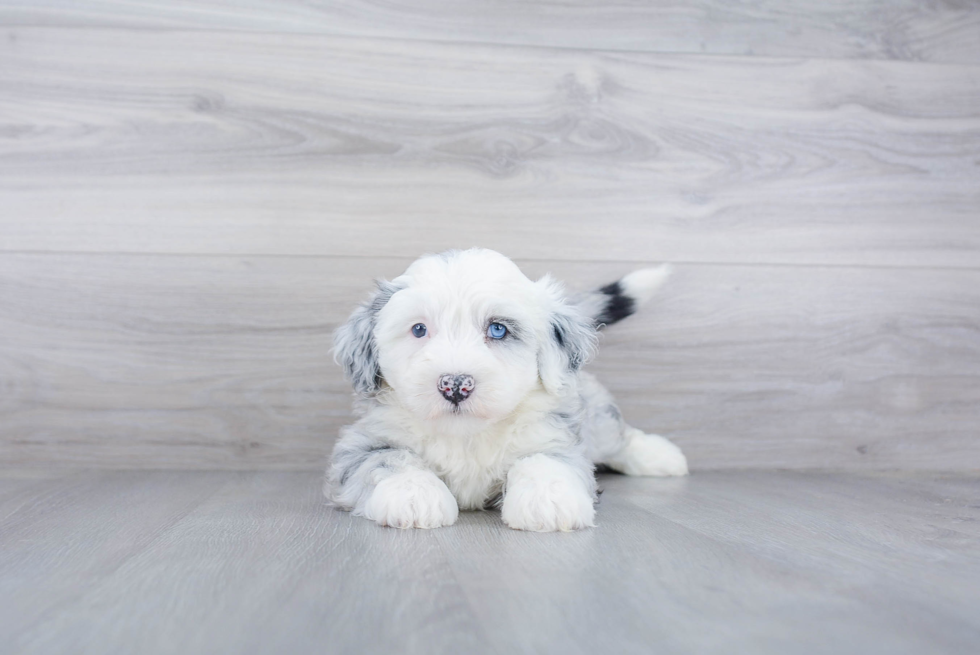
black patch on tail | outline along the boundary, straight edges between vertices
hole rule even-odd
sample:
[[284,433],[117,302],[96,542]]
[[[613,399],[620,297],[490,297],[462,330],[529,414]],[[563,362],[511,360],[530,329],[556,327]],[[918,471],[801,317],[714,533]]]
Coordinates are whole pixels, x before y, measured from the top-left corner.
[[625,295],[621,284],[617,281],[600,288],[599,292],[607,296],[605,305],[595,320],[598,327],[615,323],[629,316],[634,313],[636,304],[632,297]]

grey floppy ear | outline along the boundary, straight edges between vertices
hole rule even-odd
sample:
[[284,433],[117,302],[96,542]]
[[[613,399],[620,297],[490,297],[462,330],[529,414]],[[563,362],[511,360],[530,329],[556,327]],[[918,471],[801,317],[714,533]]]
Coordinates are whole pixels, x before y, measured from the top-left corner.
[[338,328],[334,334],[334,360],[343,367],[347,378],[357,393],[369,396],[378,392],[384,380],[380,369],[374,331],[378,313],[400,287],[383,280],[377,282],[378,289],[370,300],[358,307],[352,314],[346,323]]
[[539,375],[546,390],[552,393],[559,393],[574,372],[590,360],[596,351],[598,336],[594,320],[577,306],[566,302],[563,287],[547,276],[537,283],[542,286],[549,308],[549,326],[538,355]]

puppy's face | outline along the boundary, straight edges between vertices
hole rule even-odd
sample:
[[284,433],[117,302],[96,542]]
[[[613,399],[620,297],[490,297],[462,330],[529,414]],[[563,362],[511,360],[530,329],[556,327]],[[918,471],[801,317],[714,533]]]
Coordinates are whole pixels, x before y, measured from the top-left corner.
[[362,307],[336,335],[338,359],[342,359],[356,388],[368,396],[387,386],[396,402],[421,420],[468,424],[492,423],[509,415],[536,389],[558,394],[569,377],[590,354],[595,338],[593,323],[564,302],[560,286],[546,278],[536,283],[528,279],[510,260],[493,251],[477,249],[425,257],[415,262],[402,276],[383,286],[371,304]]
[[548,317],[542,306],[542,293],[512,262],[490,251],[481,251],[464,256],[423,258],[415,263],[393,283],[402,287],[379,312],[375,332],[380,370],[401,404],[423,420],[447,415],[497,421],[510,413],[538,384],[537,353],[542,332],[547,328]]

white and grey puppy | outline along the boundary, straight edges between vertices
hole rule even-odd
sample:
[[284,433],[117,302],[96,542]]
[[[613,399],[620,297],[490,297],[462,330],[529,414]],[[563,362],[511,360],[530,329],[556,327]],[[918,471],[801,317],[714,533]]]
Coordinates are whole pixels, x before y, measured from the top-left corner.
[[335,333],[335,355],[356,390],[358,422],[341,430],[327,474],[325,493],[337,506],[386,526],[432,528],[454,524],[459,511],[500,507],[503,521],[512,528],[539,531],[571,530],[594,526],[596,492],[595,463],[632,475],[686,475],[688,463],[679,448],[666,439],[625,425],[610,393],[581,368],[595,352],[598,329],[630,315],[667,277],[667,267],[640,270],[592,293],[568,298],[560,284],[547,276],[534,283],[511,261],[493,250],[472,249],[422,257],[391,282],[379,282],[377,292]]

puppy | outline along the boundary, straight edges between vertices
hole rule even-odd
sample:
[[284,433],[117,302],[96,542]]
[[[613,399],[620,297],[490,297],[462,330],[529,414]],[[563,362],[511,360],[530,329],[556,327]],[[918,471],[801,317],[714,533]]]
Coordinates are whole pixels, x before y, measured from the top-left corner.
[[336,506],[386,526],[428,528],[453,525],[460,511],[500,507],[503,522],[511,528],[536,531],[566,531],[595,526],[596,463],[630,475],[678,476],[687,474],[687,462],[679,448],[664,438],[626,425],[610,393],[591,375],[580,370],[596,351],[598,329],[630,315],[667,277],[667,267],[640,270],[594,292],[570,298],[548,275],[533,283],[505,256],[483,248],[424,256],[391,282],[379,281],[377,291],[335,334],[335,356],[355,389],[357,422],[342,429],[328,469],[325,493]]

